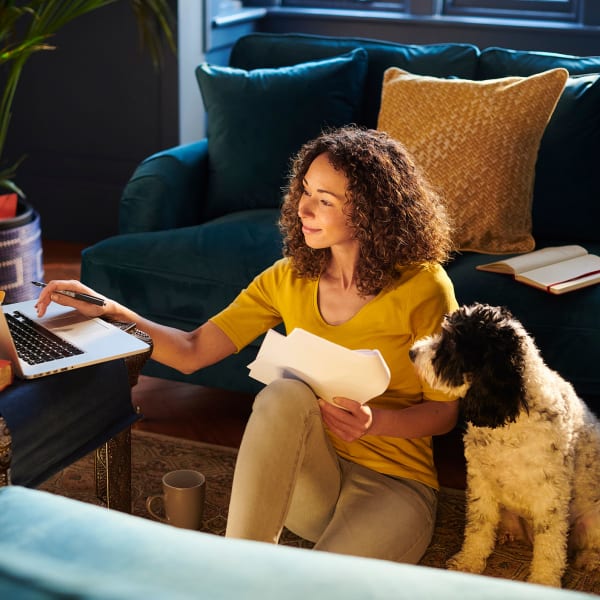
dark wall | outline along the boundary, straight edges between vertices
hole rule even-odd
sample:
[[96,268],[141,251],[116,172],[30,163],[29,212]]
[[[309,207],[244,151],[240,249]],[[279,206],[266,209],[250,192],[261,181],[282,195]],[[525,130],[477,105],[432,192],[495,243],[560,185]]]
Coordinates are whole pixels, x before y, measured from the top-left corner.
[[28,154],[15,179],[41,216],[44,238],[91,243],[116,233],[119,195],[125,183],[140,160],[153,152],[178,142],[177,85],[177,62],[173,54],[166,54],[164,69],[160,72],[154,69],[148,53],[141,50],[135,20],[129,2],[120,1],[73,21],[58,33],[54,40],[55,50],[35,54],[25,67],[15,102],[7,152],[13,159]]

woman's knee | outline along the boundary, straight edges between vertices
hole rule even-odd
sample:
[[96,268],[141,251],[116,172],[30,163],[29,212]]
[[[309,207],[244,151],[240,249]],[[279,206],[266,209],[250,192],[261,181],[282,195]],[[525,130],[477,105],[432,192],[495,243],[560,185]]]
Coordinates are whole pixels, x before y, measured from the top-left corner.
[[253,413],[268,416],[272,418],[281,417],[287,419],[313,413],[320,413],[316,397],[308,385],[298,380],[292,379],[279,379],[272,382],[259,392],[255,398],[253,406]]

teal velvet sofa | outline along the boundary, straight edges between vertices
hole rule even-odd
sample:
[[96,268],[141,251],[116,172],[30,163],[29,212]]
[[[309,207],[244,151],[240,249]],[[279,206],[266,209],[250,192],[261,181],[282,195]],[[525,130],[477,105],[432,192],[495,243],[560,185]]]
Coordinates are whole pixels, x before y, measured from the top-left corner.
[[[567,68],[570,77],[540,140],[530,212],[535,248],[578,243],[594,254],[600,254],[600,199],[597,173],[600,157],[600,57],[576,57],[502,48],[481,48],[468,44],[405,45],[374,40],[294,34],[257,33],[241,38],[232,49],[229,68],[200,65],[196,73],[208,116],[208,139],[165,150],[143,160],[124,189],[120,206],[119,234],[85,249],[82,256],[82,279],[87,284],[161,323],[186,329],[193,328],[227,305],[255,275],[281,256],[281,241],[277,226],[278,209],[291,154],[324,127],[353,123],[377,127],[384,71],[392,65],[411,73],[447,80],[484,81],[511,76],[525,77],[555,68]],[[535,338],[548,364],[570,380],[597,413],[600,408],[600,285],[556,297],[514,281],[509,276],[477,271],[476,266],[513,253],[458,252],[447,266],[460,303],[485,302],[509,307]],[[247,364],[253,360],[261,340],[217,365],[187,377],[150,361],[143,371],[148,374],[252,393],[259,385],[248,377]],[[487,212],[484,198],[478,211]]]
[[320,552],[249,541],[228,539],[210,534],[185,530],[43,492],[19,487],[0,488],[0,597],[7,599],[38,600],[73,598],[107,600],[178,600],[202,598],[212,599],[291,600],[343,598],[347,600],[443,598],[447,600],[503,600],[508,597],[526,600],[574,600],[595,597],[588,594],[503,579]]

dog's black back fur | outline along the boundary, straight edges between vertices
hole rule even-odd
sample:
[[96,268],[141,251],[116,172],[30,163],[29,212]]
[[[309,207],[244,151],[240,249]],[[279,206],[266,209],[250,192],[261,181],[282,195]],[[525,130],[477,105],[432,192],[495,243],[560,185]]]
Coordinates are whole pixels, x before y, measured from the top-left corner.
[[521,326],[507,309],[480,304],[462,307],[447,317],[444,322],[442,338],[434,360],[434,367],[448,382],[463,382],[466,375],[472,383],[460,404],[464,419],[478,427],[498,427],[515,421],[520,412],[528,409],[523,378],[524,360]]

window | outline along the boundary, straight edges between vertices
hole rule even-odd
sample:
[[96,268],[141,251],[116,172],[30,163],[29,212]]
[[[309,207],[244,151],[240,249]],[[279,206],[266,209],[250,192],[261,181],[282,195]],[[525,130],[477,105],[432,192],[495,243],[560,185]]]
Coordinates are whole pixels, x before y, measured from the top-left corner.
[[526,18],[545,19],[565,21],[577,21],[579,16],[580,0],[444,0],[443,14],[453,15],[516,18]]
[[281,0],[282,6],[290,6],[312,8],[335,9],[381,11],[386,11],[407,12],[407,4],[406,0]]
[[[265,0],[270,6],[274,2],[282,7],[350,11],[386,11],[391,14],[401,14],[405,16],[432,17],[438,18],[446,16],[467,19],[471,17],[495,19],[540,21],[553,22],[559,24],[587,25],[596,26],[600,25],[600,0]],[[262,0],[251,0],[256,3]]]

